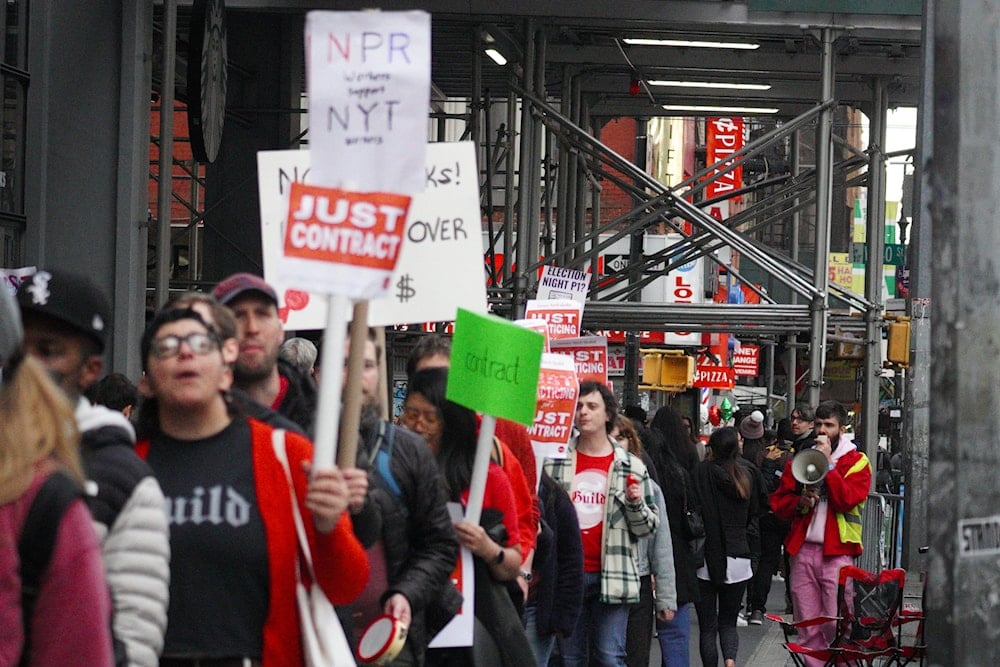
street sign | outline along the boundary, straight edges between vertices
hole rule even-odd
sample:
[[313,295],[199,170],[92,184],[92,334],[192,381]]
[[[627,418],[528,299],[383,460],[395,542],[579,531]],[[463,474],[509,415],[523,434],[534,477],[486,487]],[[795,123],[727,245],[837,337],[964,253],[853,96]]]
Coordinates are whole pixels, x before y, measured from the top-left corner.
[[[902,244],[885,244],[883,252],[883,264],[900,266],[906,264],[906,246]],[[852,243],[850,251],[850,261],[854,264],[868,264],[868,249],[866,243]]]

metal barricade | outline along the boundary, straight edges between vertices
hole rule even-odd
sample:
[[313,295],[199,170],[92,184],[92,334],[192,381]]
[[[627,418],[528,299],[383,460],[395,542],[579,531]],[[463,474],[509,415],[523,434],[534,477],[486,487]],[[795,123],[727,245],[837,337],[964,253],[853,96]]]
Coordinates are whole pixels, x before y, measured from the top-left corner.
[[902,543],[903,496],[895,494],[871,493],[862,512],[862,535],[863,553],[854,560],[856,565],[871,572],[877,572],[883,569],[899,567],[901,563]]

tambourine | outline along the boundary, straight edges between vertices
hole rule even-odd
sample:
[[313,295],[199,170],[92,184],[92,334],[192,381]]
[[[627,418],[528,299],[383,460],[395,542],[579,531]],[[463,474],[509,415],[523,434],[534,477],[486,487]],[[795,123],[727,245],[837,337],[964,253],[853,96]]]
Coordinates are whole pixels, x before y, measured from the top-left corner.
[[405,643],[407,635],[407,627],[391,615],[381,615],[371,622],[361,635],[356,655],[361,663],[372,665],[384,665],[389,663],[399,655]]

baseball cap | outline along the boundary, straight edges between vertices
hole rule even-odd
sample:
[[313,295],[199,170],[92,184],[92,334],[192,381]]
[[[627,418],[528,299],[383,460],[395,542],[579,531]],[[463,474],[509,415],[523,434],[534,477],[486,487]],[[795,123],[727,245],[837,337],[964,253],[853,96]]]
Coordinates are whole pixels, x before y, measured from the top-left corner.
[[62,269],[47,269],[38,271],[21,283],[17,291],[17,299],[22,315],[31,312],[42,314],[67,324],[91,338],[98,344],[99,351],[103,351],[106,345],[110,320],[110,305],[103,292],[86,276]]
[[275,290],[259,276],[244,272],[231,275],[216,285],[212,293],[220,303],[227,305],[240,296],[250,292],[258,292],[278,306],[279,302]]
[[19,310],[14,296],[6,286],[0,286],[0,364],[6,365],[20,348],[23,338],[23,332]]
[[764,416],[759,410],[755,410],[740,421],[739,428],[740,433],[745,439],[754,440],[762,438],[764,434]]

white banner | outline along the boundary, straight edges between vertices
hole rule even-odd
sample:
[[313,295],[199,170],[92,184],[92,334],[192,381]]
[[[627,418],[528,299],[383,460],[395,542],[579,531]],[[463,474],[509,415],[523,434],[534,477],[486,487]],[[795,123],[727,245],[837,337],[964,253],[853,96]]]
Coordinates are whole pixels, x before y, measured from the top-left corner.
[[422,11],[310,11],[306,17],[305,34],[310,121],[309,134],[310,151],[316,156],[313,161],[315,185],[365,191],[377,191],[412,194],[424,190],[423,171],[430,88],[430,15]]
[[[426,185],[425,191],[412,197],[399,259],[389,285],[389,298],[374,300],[370,303],[369,324],[375,326],[453,320],[458,307],[481,313],[486,313],[486,292],[476,166],[473,145],[469,142],[431,144],[427,146],[425,167],[420,172]],[[264,277],[276,290],[280,299],[279,310],[287,330],[323,329],[326,324],[326,299],[278,282],[276,268],[281,255],[284,222],[287,216],[289,191],[292,182],[312,183],[315,174],[310,168],[310,152],[302,150],[258,152],[258,164]]]

